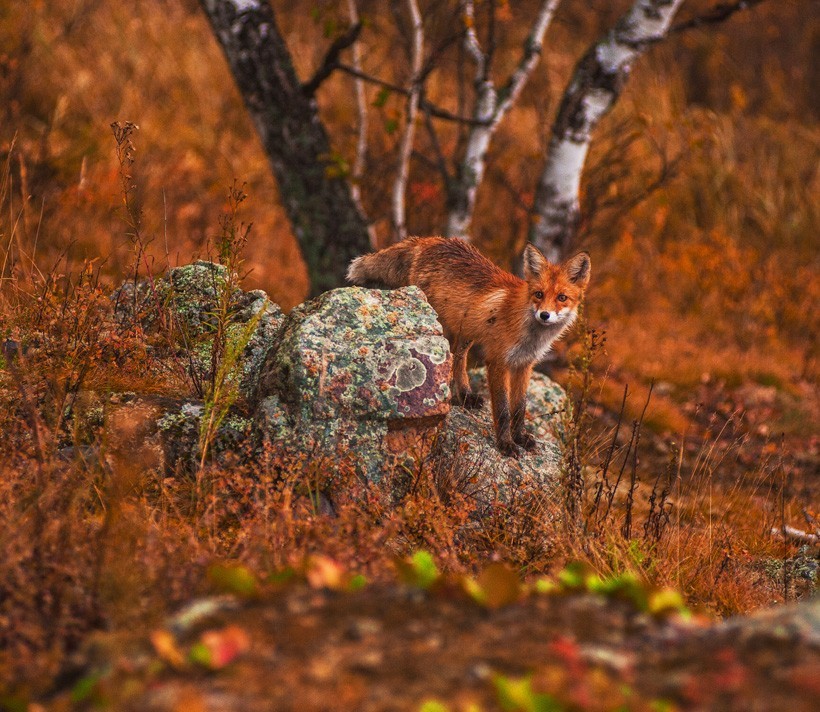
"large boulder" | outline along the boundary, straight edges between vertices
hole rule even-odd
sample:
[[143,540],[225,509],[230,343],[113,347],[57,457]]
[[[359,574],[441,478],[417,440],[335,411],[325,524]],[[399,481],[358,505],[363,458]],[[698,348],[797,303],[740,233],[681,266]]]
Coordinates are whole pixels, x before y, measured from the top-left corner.
[[480,511],[528,492],[548,493],[557,480],[561,452],[554,431],[565,402],[564,391],[544,375],[536,374],[530,383],[527,427],[540,439],[536,449],[516,459],[502,456],[496,446],[483,368],[472,371],[473,389],[484,393],[487,406],[472,412],[449,404],[450,357],[448,345],[435,314],[420,289],[409,287],[388,292],[355,288],[333,290],[295,309],[286,319],[278,345],[271,349],[263,367],[256,398],[258,405],[254,427],[266,447],[281,455],[328,465],[318,468],[325,472],[352,471],[368,482],[380,483],[388,475],[387,490],[394,500],[404,496],[421,468],[431,469],[476,501]]
[[255,425],[264,443],[288,454],[307,453],[333,463],[337,467],[350,468],[368,481],[379,482],[387,471],[395,472],[411,465],[416,450],[428,450],[439,424],[449,412],[451,354],[435,314],[420,289],[409,287],[389,292],[354,288],[332,290],[294,309],[286,319],[279,343],[269,351],[260,377],[256,397],[258,405]]
[[[245,292],[234,286],[225,267],[202,261],[175,269],[154,282],[123,286],[115,296],[119,319],[137,318],[144,331],[162,334],[161,308],[182,334],[185,359],[197,379],[207,378],[218,307],[229,297],[228,338],[242,347],[233,378],[238,380],[240,400],[214,438],[212,454],[220,457],[234,452],[272,458],[285,472],[299,472],[306,463],[317,476],[316,486],[330,493],[343,482],[380,483],[391,499],[401,499],[421,471],[431,471],[475,499],[480,512],[530,492],[549,493],[557,480],[561,453],[555,433],[566,398],[561,388],[544,376],[536,373],[530,383],[527,426],[540,442],[534,450],[515,459],[502,456],[496,446],[489,404],[474,412],[450,405],[451,354],[434,310],[417,287],[387,291],[347,288],[330,291],[295,308],[286,318],[262,291]],[[151,437],[161,452],[165,470],[194,471],[199,465],[198,443],[203,409],[202,401],[147,405],[140,399],[123,403],[124,412],[150,413]],[[472,371],[473,389],[487,396],[484,369]],[[158,339],[159,349],[170,342]],[[166,355],[179,361],[180,353]]]

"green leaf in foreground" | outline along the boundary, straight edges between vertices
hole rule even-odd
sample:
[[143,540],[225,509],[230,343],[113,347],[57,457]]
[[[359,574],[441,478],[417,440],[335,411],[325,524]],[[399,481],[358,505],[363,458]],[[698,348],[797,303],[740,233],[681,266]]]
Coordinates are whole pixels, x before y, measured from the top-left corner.
[[188,659],[193,663],[202,667],[210,669],[212,666],[212,655],[210,649],[205,644],[198,642],[192,646],[188,654]]
[[648,609],[650,613],[657,616],[669,613],[677,613],[686,618],[691,617],[691,612],[685,604],[683,597],[676,589],[666,588],[654,592],[649,596],[648,605]]
[[281,585],[287,583],[295,578],[296,574],[296,570],[293,567],[289,566],[272,572],[267,576],[267,582],[276,585]]
[[522,592],[522,588],[519,578],[515,571],[505,564],[501,563],[490,563],[476,579],[465,578],[463,582],[465,591],[479,604],[488,608],[494,609],[509,605],[518,600]]
[[99,690],[99,685],[102,675],[99,673],[89,675],[85,676],[76,682],[71,691],[71,699],[72,703],[80,703],[89,701],[97,697]]
[[511,678],[500,675],[496,675],[493,679],[499,704],[505,712],[564,712],[565,708],[551,695],[534,691],[532,687],[531,677],[527,676],[520,678]]
[[558,573],[557,578],[559,584],[565,590],[572,591],[581,590],[585,588],[587,574],[589,573],[588,568],[579,562],[572,562]]
[[419,550],[412,555],[409,560],[396,559],[395,564],[400,578],[405,584],[427,590],[437,581],[440,575],[432,555],[428,552],[423,550]]
[[250,570],[244,566],[237,564],[214,564],[208,571],[208,577],[213,585],[222,592],[229,593],[245,597],[255,597],[258,593],[258,583],[256,578]]
[[449,712],[449,708],[443,703],[437,700],[432,699],[424,701],[419,708],[418,712]]

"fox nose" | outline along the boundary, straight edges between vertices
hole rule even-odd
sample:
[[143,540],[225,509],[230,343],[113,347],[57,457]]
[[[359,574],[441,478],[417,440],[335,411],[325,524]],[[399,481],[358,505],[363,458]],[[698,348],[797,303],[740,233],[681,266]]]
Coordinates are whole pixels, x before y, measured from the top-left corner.
[[546,322],[549,322],[551,317],[550,312],[546,311],[542,311],[539,313],[539,317],[542,321]]

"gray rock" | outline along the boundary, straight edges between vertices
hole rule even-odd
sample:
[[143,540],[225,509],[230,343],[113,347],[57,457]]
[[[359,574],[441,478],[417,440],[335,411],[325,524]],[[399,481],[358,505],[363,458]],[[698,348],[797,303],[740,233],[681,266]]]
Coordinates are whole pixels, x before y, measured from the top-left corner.
[[[532,453],[523,453],[518,460],[503,457],[496,448],[489,405],[477,412],[449,406],[450,353],[434,312],[419,289],[410,287],[389,292],[356,288],[333,290],[297,308],[287,317],[278,347],[270,351],[260,379],[254,428],[266,447],[287,458],[321,460],[323,471],[352,471],[366,482],[379,483],[388,475],[387,490],[394,501],[407,493],[420,467],[433,467],[473,497],[484,508],[498,501],[510,503],[515,496],[529,490],[548,493],[556,481],[561,452],[553,434],[566,398],[561,388],[541,374],[534,375],[529,392],[528,426],[541,442]],[[487,392],[483,368],[472,373],[476,390]]]
[[135,285],[128,281],[111,296],[115,304],[115,316],[120,323],[138,322],[148,333],[163,331],[168,335],[168,348],[173,347],[177,352],[157,353],[158,358],[176,358],[186,364],[193,381],[202,384],[209,380],[212,362],[212,343],[218,326],[217,315],[224,290],[230,289],[228,305],[227,343],[242,350],[233,367],[240,398],[249,399],[254,391],[268,349],[276,342],[284,320],[282,310],[260,290],[246,292],[229,284],[229,273],[225,266],[201,260],[192,264],[174,268],[165,276],[155,280],[144,280]]
[[379,482],[387,472],[399,472],[411,467],[415,449],[428,452],[438,425],[449,411],[449,379],[451,360],[448,346],[434,312],[419,289],[412,287],[391,291],[368,290],[357,288],[339,289],[328,292],[294,309],[285,322],[278,346],[268,353],[256,393],[258,405],[254,426],[263,443],[288,457],[307,456],[325,461],[333,469],[353,472],[368,482]]
[[[540,441],[534,451],[513,459],[502,456],[496,448],[489,405],[476,412],[450,406],[451,353],[434,311],[416,286],[387,291],[352,288],[332,290],[295,308],[286,318],[262,291],[247,292],[231,287],[226,267],[203,261],[174,269],[155,282],[124,285],[115,297],[119,319],[137,318],[145,330],[160,331],[169,318],[178,328],[195,379],[206,380],[211,367],[211,345],[216,326],[215,317],[225,290],[231,288],[227,342],[243,347],[233,371],[241,398],[250,407],[251,419],[232,412],[220,429],[211,448],[214,456],[248,450],[249,439],[257,446],[256,455],[270,455],[281,463],[308,464],[325,491],[378,483],[393,501],[408,493],[419,470],[431,467],[477,500],[480,510],[530,491],[549,493],[557,480],[560,452],[555,434],[565,400],[564,392],[544,375],[534,374],[529,390],[528,427]],[[176,403],[165,408],[128,406],[149,414],[154,424],[150,430],[166,471],[193,471],[199,466],[199,436],[203,406],[200,402]],[[479,368],[471,374],[475,391],[486,393],[484,370]]]
[[260,377],[258,400],[277,394],[288,405],[294,417],[326,420],[339,417],[353,417],[366,420],[410,419],[445,415],[449,410],[449,377],[451,362],[448,344],[433,310],[416,286],[390,291],[349,288],[330,291],[294,309],[286,319],[277,349],[270,352]]
[[551,493],[557,483],[561,459],[561,451],[558,440],[560,436],[561,416],[566,404],[566,396],[563,389],[545,375],[534,372],[528,390],[527,417],[526,427],[539,441],[532,452],[523,452],[518,459],[503,456],[497,449],[487,390],[485,368],[470,371],[471,389],[485,397],[485,404],[480,410],[468,410],[454,406],[442,429],[437,444],[437,455],[442,465],[453,469],[456,477],[462,482],[470,495],[476,499],[480,513],[495,503],[510,504],[516,496],[529,492]]

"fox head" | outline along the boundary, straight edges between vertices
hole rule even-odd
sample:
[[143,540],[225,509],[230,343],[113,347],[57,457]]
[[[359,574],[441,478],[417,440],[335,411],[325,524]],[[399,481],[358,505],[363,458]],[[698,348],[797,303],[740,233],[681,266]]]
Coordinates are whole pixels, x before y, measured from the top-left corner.
[[551,264],[535,246],[528,244],[524,252],[524,278],[527,284],[532,317],[538,323],[544,325],[569,325],[575,318],[578,306],[590,279],[591,263],[588,253],[582,251],[559,265]]

